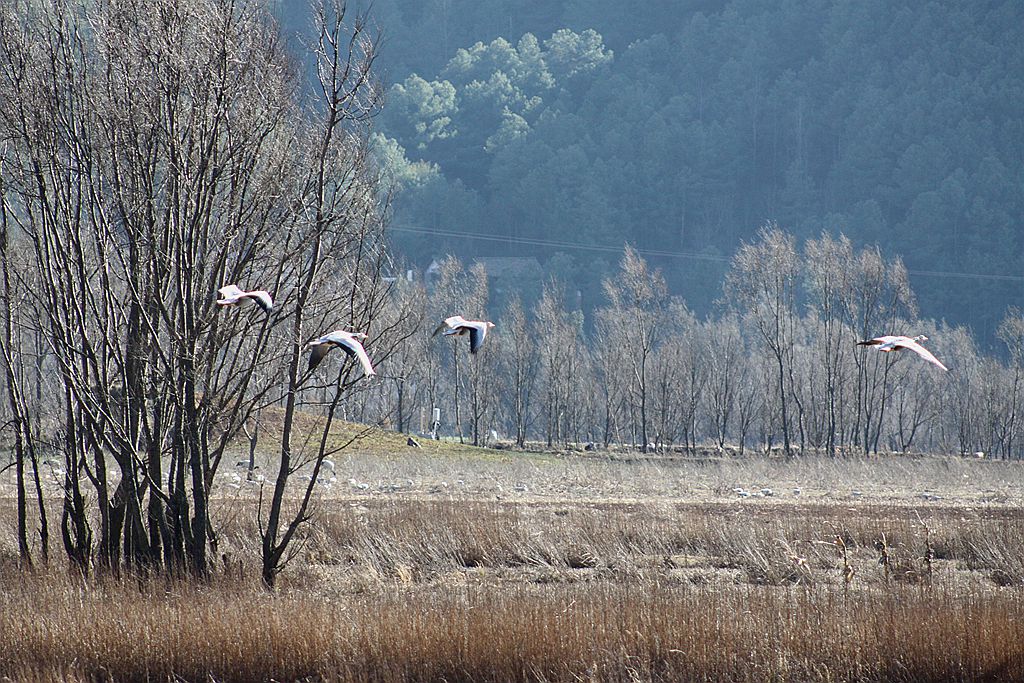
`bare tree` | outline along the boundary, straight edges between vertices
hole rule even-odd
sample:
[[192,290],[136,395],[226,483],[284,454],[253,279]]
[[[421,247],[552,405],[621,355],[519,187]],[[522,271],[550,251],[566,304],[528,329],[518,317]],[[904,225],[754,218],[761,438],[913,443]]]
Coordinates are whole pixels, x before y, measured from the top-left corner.
[[681,438],[687,450],[695,447],[697,436],[697,424],[707,378],[706,365],[703,358],[704,344],[700,327],[693,315],[681,300],[674,299],[666,308],[664,317],[661,322],[663,340],[657,348],[652,360],[651,371],[653,408],[652,419],[655,430],[654,444],[658,447],[671,446]]
[[727,312],[720,320],[707,320],[703,327],[704,350],[708,361],[708,399],[709,415],[719,450],[724,449],[730,434],[730,426],[739,401],[740,392],[745,390],[749,381],[749,364],[746,360],[747,348],[735,313]]
[[703,329],[693,314],[679,301],[672,304],[672,317],[679,320],[680,335],[679,339],[680,349],[679,357],[682,367],[682,384],[679,397],[682,405],[682,426],[685,445],[692,452],[696,449],[697,443],[700,412],[704,406],[709,373],[709,366],[704,351]]
[[[14,461],[16,472],[17,537],[21,561],[27,566],[32,564],[28,532],[28,499],[26,487],[26,463],[31,465],[39,516],[41,553],[45,563],[48,555],[48,523],[41,483],[36,445],[37,433],[33,428],[33,422],[38,422],[38,416],[34,421],[29,403],[27,373],[29,369],[23,347],[24,333],[21,328],[26,325],[26,315],[21,304],[25,297],[12,273],[15,263],[22,260],[16,258],[11,238],[7,203],[0,200],[0,274],[4,288],[0,295],[0,305],[3,323],[0,333],[0,353],[3,363],[7,402],[11,417],[8,423],[14,435]],[[0,196],[5,195],[3,175],[0,171]]]
[[822,375],[825,416],[824,435],[824,449],[831,455],[835,455],[841,431],[840,424],[843,413],[842,403],[846,384],[844,374],[852,347],[850,343],[852,334],[844,324],[842,301],[844,294],[851,286],[854,258],[852,244],[844,235],[834,238],[826,233],[817,240],[808,240],[805,246],[806,281],[812,297],[815,314],[816,333],[814,358],[821,367]]
[[798,316],[796,305],[797,281],[800,263],[793,238],[772,223],[760,230],[757,243],[743,245],[734,258],[725,282],[726,297],[735,309],[745,313],[758,331],[760,339],[775,364],[775,392],[778,402],[784,451],[788,455],[792,454],[791,421],[791,403],[796,402],[798,411],[802,411],[798,398],[793,393],[793,374],[795,333]]
[[1020,440],[1018,436],[1021,429],[1021,420],[1022,382],[1024,367],[1024,315],[1017,307],[1011,307],[1006,313],[998,328],[997,334],[1006,346],[1010,356],[1009,411],[1007,418],[1007,432],[1006,453],[1007,457],[1019,456],[1018,452]]
[[[439,378],[445,377],[444,388],[440,388],[434,393],[432,407],[440,408],[444,412],[450,409],[460,442],[464,441],[461,399],[464,391],[463,363],[462,356],[465,352],[458,336],[448,338],[450,344],[433,344],[433,365]],[[430,299],[432,305],[430,319],[438,322],[452,315],[473,316],[469,308],[472,295],[471,280],[467,277],[462,264],[456,257],[449,256],[441,262]]]
[[660,272],[650,270],[647,264],[632,247],[626,246],[617,277],[604,280],[604,289],[610,305],[599,311],[597,315],[605,321],[604,331],[613,337],[604,341],[618,346],[620,359],[624,361],[632,372],[632,406],[636,415],[635,423],[643,452],[647,452],[649,444],[648,434],[649,364],[660,337],[660,326],[667,296],[667,288]]
[[[309,393],[314,373],[301,371],[307,341],[342,323],[354,330],[373,332],[372,327],[389,294],[380,277],[388,262],[383,242],[383,212],[377,192],[379,180],[368,161],[367,131],[362,126],[379,107],[380,89],[370,73],[378,45],[362,18],[346,25],[344,7],[336,2],[318,7],[316,15],[320,120],[310,119],[306,134],[297,141],[302,161],[296,219],[284,240],[295,252],[295,264],[283,270],[292,287],[289,333],[284,341],[288,350],[279,467],[266,519],[261,521],[263,582],[273,588],[277,576],[295,554],[294,538],[310,517],[309,506],[324,460],[342,446],[331,446],[330,433],[338,408],[358,379],[352,363],[340,365],[332,382],[324,420],[312,427],[319,435],[311,458],[293,444],[300,390]],[[311,478],[285,522],[285,495],[291,475],[307,463],[312,465]]]
[[942,337],[948,351],[942,355],[950,368],[942,398],[942,418],[938,423],[951,431],[951,445],[961,456],[984,450],[984,384],[989,379],[984,370],[984,359],[978,351],[977,346],[969,331],[961,327],[943,329]]
[[890,403],[892,409],[889,441],[891,449],[905,452],[910,450],[928,425],[938,417],[939,393],[931,373],[921,372],[921,368],[914,364],[903,362],[893,369],[893,393]]
[[[466,375],[468,382],[472,436],[472,443],[475,447],[484,443],[484,432],[493,412],[496,391],[494,378],[496,374],[498,357],[495,351],[495,344],[485,344],[474,354],[470,354],[469,361],[466,365]],[[476,263],[470,269],[470,286],[469,295],[464,303],[466,309],[474,319],[487,320],[485,312],[488,298],[488,275],[482,263]],[[455,349],[464,353],[465,349]]]
[[378,320],[378,329],[382,335],[392,340],[391,348],[377,347],[374,359],[375,363],[387,366],[387,372],[380,374],[382,390],[392,397],[388,402],[387,414],[391,416],[394,429],[403,433],[412,431],[413,417],[418,407],[422,405],[430,379],[427,361],[430,356],[427,350],[430,339],[429,322],[426,318],[426,294],[422,284],[399,278]]
[[622,335],[620,321],[611,311],[603,311],[597,315],[593,345],[593,359],[594,373],[600,397],[600,415],[602,442],[606,449],[613,441],[621,441],[620,432],[623,427],[628,391],[632,380],[627,362],[623,362]]
[[755,357],[748,355],[741,359],[738,370],[735,414],[740,454],[744,453],[746,447],[747,437],[758,417],[766,412],[767,395],[769,387],[764,384],[763,380],[762,365]]
[[558,442],[567,443],[575,434],[575,411],[577,407],[577,390],[581,372],[581,357],[583,348],[582,331],[582,320],[579,313],[566,310],[564,287],[559,283],[550,281],[545,284],[540,298],[535,305],[533,335],[541,341],[538,349],[543,396],[541,408],[544,427],[544,437],[549,447]]
[[683,377],[686,372],[684,358],[685,354],[683,342],[673,321],[667,321],[663,332],[667,338],[655,351],[652,357],[649,371],[651,390],[651,422],[653,433],[653,443],[656,449],[661,450],[674,445],[683,433],[685,418],[683,414]]
[[[886,262],[877,248],[867,248],[852,256],[848,269],[851,273],[846,285],[839,290],[842,315],[847,326],[862,340],[879,335],[879,330],[894,330],[900,320],[913,320],[916,312],[913,295],[906,270],[900,259]],[[890,393],[889,376],[894,354],[876,354],[854,353],[853,358],[856,369],[856,407],[851,429],[855,445],[860,444],[866,453],[877,449]]]
[[530,326],[518,296],[513,296],[501,318],[502,332],[500,339],[502,366],[502,383],[508,387],[506,393],[510,422],[516,446],[523,449],[535,416],[533,401],[541,355],[540,346],[559,346],[559,341],[553,336],[536,334]]
[[[361,22],[344,34],[340,6],[320,11],[320,73],[324,87],[320,122],[300,105],[297,79],[270,14],[262,4],[209,0],[125,0],[85,5],[57,0],[47,4],[27,3],[0,8],[1,129],[11,144],[4,170],[5,213],[32,245],[32,296],[61,382],[64,405],[65,496],[61,527],[66,550],[78,565],[87,569],[92,551],[91,517],[83,487],[91,484],[99,510],[98,563],[111,569],[159,567],[205,575],[217,538],[209,518],[209,491],[226,447],[255,412],[285,396],[284,481],[291,470],[289,441],[305,333],[339,322],[369,330],[386,292],[379,276],[387,257],[380,238],[381,210],[362,125],[375,110],[380,90],[370,76],[375,46]],[[215,289],[229,282],[250,283],[272,291],[277,304],[268,316],[257,309],[218,311],[213,303]],[[277,536],[281,498],[274,496],[265,530],[265,565],[275,569],[288,535]],[[348,370],[337,386],[348,387],[354,379]]]

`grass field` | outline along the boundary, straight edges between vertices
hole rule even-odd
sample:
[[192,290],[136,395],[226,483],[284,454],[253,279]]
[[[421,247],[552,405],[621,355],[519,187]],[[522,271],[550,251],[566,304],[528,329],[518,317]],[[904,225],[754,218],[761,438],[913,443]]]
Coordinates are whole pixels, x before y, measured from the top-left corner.
[[337,479],[318,488],[315,518],[276,595],[260,590],[256,508],[258,484],[236,483],[230,466],[217,478],[213,514],[221,533],[219,570],[209,583],[72,578],[60,564],[26,573],[18,568],[9,475],[0,484],[0,674],[14,680],[288,680],[405,681],[1024,681],[1024,471],[1019,463],[895,456],[865,459],[667,458],[490,451],[427,441],[417,450],[391,435],[365,438],[335,460]]

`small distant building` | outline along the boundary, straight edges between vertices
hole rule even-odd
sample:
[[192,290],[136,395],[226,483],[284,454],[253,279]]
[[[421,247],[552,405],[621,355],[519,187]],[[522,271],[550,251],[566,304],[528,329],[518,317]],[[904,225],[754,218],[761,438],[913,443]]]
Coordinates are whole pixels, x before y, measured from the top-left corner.
[[382,281],[390,284],[394,283],[401,279],[411,282],[415,281],[415,271],[412,269],[407,269],[404,273],[400,272],[394,273],[390,271],[387,275],[383,275],[381,278]]
[[441,264],[437,259],[433,259],[424,272],[424,281],[433,286],[439,276]]
[[[493,316],[503,308],[509,296],[516,293],[527,306],[539,296],[545,277],[545,271],[536,257],[502,256],[476,257],[466,269],[478,264],[483,266],[488,276],[489,302],[488,308]],[[441,260],[434,259],[423,272],[424,281],[429,291],[435,286],[440,276]]]

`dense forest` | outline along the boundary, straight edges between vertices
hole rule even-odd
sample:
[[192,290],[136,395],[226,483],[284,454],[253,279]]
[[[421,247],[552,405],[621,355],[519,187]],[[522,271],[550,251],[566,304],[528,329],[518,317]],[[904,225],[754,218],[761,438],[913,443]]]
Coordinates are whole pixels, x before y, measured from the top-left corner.
[[[599,283],[613,268],[625,242],[665,272],[669,288],[700,312],[708,312],[718,294],[730,257],[769,219],[802,240],[827,232],[905,259],[924,316],[969,324],[986,345],[993,343],[999,319],[1024,291],[1019,217],[1023,209],[1024,125],[1019,111],[1024,85],[1024,7],[1019,3],[926,3],[819,0],[645,3],[554,1],[377,0],[369,15],[384,37],[377,65],[388,91],[374,140],[397,185],[392,224],[394,243],[420,268],[450,251],[464,258],[501,254],[538,257],[545,271],[581,291],[587,314],[603,303]],[[305,10],[291,5],[282,13],[289,30],[301,25]]]

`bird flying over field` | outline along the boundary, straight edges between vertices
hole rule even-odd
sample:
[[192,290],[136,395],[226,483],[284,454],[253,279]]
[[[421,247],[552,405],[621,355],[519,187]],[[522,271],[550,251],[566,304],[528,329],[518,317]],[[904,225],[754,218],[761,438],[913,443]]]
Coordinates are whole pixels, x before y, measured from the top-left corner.
[[927,341],[928,337],[921,335],[914,337],[888,335],[856,342],[861,346],[872,346],[882,352],[892,352],[907,349],[912,351],[929,362],[945,371],[949,370],[928,350],[920,342]]
[[446,318],[435,330],[432,336],[442,333],[446,336],[470,334],[470,351],[475,354],[483,344],[489,329],[495,326],[493,322],[467,320],[458,315]]
[[273,306],[273,301],[269,293],[264,290],[260,290],[244,291],[234,284],[230,284],[218,289],[218,294],[221,298],[216,301],[217,305],[222,307],[238,305],[243,305],[252,302],[260,306],[264,312],[269,314]]
[[312,341],[307,345],[311,350],[309,360],[308,371],[313,371],[331,349],[335,347],[341,348],[347,355],[356,357],[363,369],[364,375],[368,378],[376,373],[366,352],[360,340],[368,338],[366,333],[352,332],[341,330],[335,330]]

